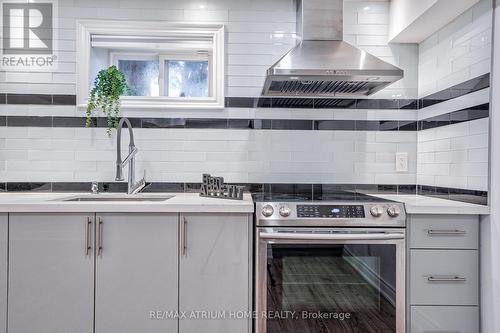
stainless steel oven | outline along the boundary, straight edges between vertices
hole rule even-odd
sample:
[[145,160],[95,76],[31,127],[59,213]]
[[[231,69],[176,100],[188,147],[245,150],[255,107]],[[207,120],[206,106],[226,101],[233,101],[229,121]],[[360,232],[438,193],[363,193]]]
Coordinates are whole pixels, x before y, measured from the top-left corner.
[[256,220],[255,293],[256,333],[405,333],[405,221],[404,206],[396,203],[276,203],[257,203]]

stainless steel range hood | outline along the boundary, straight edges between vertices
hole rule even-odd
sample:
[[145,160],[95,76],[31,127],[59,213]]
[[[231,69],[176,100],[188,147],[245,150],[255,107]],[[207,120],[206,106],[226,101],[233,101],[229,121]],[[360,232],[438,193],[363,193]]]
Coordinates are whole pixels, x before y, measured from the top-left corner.
[[403,77],[403,70],[392,65],[342,40],[343,35],[342,22],[343,0],[298,0],[297,7],[297,31],[302,37],[302,41],[267,70],[267,74],[262,94],[267,96],[290,97],[364,97],[372,94],[380,90]]

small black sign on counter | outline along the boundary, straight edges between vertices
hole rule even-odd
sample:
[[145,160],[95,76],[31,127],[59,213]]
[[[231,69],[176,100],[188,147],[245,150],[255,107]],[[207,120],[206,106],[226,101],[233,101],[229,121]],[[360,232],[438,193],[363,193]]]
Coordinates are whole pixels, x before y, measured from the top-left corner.
[[205,197],[209,197],[225,199],[243,200],[244,186],[229,185],[224,183],[224,177],[213,177],[209,174],[203,174],[203,180],[201,186],[200,196]]

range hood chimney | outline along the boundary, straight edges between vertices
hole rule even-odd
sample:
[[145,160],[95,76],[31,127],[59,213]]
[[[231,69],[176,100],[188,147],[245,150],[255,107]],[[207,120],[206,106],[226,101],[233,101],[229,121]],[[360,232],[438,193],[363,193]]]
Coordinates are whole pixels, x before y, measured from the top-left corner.
[[366,97],[380,90],[403,77],[403,70],[392,65],[378,58],[343,41],[343,0],[297,0],[297,33],[301,38],[300,43],[287,53],[277,62],[268,69],[262,95],[281,97]]

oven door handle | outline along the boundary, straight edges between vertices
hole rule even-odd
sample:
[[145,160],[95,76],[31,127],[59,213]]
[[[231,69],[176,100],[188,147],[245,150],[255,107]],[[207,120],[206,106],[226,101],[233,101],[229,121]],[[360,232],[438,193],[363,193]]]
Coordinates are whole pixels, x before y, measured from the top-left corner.
[[262,239],[274,239],[297,240],[383,240],[404,239],[405,235],[402,233],[360,233],[338,234],[305,233],[296,233],[292,232],[288,233],[282,232],[260,232],[258,236]]

